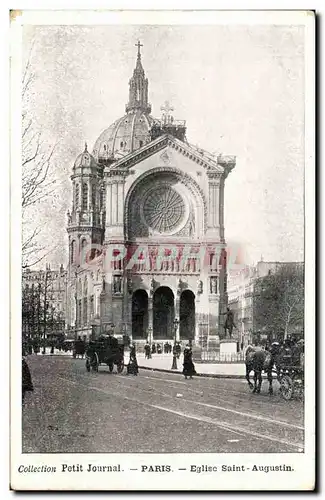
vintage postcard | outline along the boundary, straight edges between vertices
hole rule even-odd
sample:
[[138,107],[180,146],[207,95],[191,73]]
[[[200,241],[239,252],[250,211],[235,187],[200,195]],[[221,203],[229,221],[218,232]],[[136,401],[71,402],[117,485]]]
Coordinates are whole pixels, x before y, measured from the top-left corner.
[[10,487],[14,490],[313,490],[315,486],[315,295],[314,226],[315,153],[314,148],[315,20],[313,11],[34,11],[11,11],[11,435]]

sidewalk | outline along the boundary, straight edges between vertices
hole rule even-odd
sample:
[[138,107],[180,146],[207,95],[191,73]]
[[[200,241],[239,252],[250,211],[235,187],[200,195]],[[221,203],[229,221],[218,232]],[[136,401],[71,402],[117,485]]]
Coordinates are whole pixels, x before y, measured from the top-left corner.
[[[233,378],[240,379],[245,378],[245,363],[199,363],[195,362],[195,365],[197,376],[220,378]],[[149,370],[174,373],[182,373],[183,367],[183,355],[177,361],[177,370],[173,370],[171,369],[173,358],[172,354],[153,354],[151,359],[145,359],[144,353],[137,353],[137,357],[139,368]],[[67,356],[72,358],[72,353],[60,351],[58,349],[54,349],[54,354],[50,355],[50,348],[46,348],[46,355],[55,356]],[[128,363],[128,357],[129,359],[128,350],[125,353],[125,363]],[[42,351],[37,356],[42,356]]]
[[[215,363],[199,363],[195,362],[195,366],[198,377],[199,376],[222,378],[245,378],[245,363],[228,363],[230,364],[222,363],[221,364]],[[177,361],[177,370],[171,370],[173,358],[172,354],[153,354],[151,359],[145,359],[144,353],[138,353],[137,357],[139,368],[165,372],[182,373],[183,367],[183,355]],[[127,354],[126,356],[126,362],[128,361]]]

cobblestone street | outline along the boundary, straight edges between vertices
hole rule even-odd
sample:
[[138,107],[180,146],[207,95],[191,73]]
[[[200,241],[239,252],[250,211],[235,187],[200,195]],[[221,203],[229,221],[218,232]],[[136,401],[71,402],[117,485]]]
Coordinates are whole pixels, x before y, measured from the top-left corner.
[[302,452],[304,440],[303,425],[303,403],[298,400],[285,401],[280,397],[278,385],[274,383],[275,395],[270,397],[267,392],[268,384],[263,382],[261,395],[250,394],[245,380],[206,378],[202,377],[187,381],[179,374],[155,372],[141,369],[138,377],[126,376],[126,369],[122,374],[110,373],[107,366],[100,366],[98,373],[86,373],[85,360],[72,358],[68,356],[32,356],[27,357],[34,384],[34,392],[27,394],[23,414],[23,453],[55,453],[59,452],[82,453],[109,452],[123,453],[150,452],[184,453],[207,452],[222,453],[237,452]]

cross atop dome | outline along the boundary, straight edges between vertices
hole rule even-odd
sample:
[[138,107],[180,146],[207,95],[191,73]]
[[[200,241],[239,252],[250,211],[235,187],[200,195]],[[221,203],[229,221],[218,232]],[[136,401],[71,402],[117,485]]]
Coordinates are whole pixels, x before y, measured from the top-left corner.
[[137,57],[140,58],[141,58],[140,46],[141,47],[143,47],[143,43],[142,45],[139,40],[138,41],[135,45],[137,48],[138,46],[138,52]]
[[139,40],[135,45],[137,48],[137,55],[136,66],[133,72],[133,75],[129,82],[129,101],[126,107],[126,112],[135,111],[140,110],[148,114],[151,112],[151,107],[148,101],[148,80],[145,76],[145,73],[141,61],[141,47],[143,47]]

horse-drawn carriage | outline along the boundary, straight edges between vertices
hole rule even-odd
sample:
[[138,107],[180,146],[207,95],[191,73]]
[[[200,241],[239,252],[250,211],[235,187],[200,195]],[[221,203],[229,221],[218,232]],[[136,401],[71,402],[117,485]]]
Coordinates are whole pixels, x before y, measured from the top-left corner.
[[98,371],[98,369],[101,364],[105,364],[109,367],[109,371],[112,372],[115,364],[117,367],[117,372],[122,373],[124,366],[124,343],[118,341],[120,340],[110,335],[101,335],[98,339],[90,341],[86,350],[86,368],[88,372],[93,371]]
[[[280,385],[280,393],[285,400],[289,400],[294,396],[302,397],[304,389],[304,346],[302,341],[296,342],[285,342],[283,346],[275,341],[268,350],[264,350],[260,347],[256,346],[248,346],[245,354],[246,376],[250,389],[255,393],[260,393],[262,381],[262,371],[266,372],[269,384],[269,393],[273,395],[273,376],[275,373]],[[254,384],[251,383],[249,375],[252,370],[254,371]]]
[[304,392],[304,360],[303,343],[297,343],[290,347],[282,347],[275,361],[275,369],[280,386],[280,393],[285,400],[289,400],[293,397],[302,397]]

